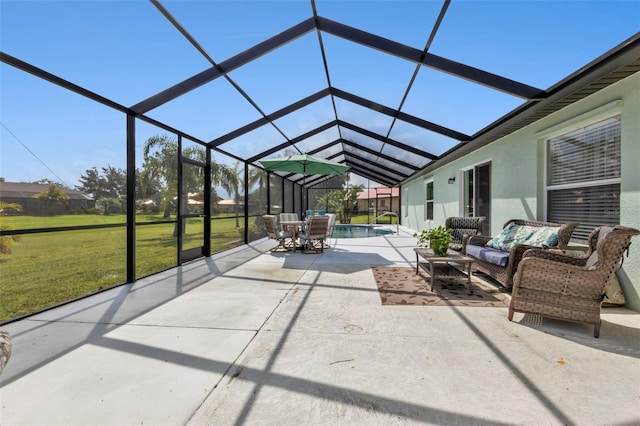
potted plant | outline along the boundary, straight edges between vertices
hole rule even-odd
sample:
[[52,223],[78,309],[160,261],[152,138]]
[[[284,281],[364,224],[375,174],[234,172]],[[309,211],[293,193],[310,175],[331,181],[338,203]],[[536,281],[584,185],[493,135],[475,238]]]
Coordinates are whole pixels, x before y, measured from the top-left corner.
[[446,255],[449,245],[453,240],[452,229],[439,226],[437,228],[428,230],[423,230],[419,233],[415,233],[412,235],[418,239],[418,246],[423,247],[430,247],[436,255],[442,256]]

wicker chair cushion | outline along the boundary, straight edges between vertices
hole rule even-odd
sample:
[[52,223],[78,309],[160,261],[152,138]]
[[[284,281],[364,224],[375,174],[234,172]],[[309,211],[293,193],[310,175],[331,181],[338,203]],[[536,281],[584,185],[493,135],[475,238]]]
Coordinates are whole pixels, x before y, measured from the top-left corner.
[[554,247],[558,245],[558,237],[559,227],[552,227],[544,226],[536,229],[526,240],[523,244],[529,245],[537,247]]
[[605,298],[602,303],[602,307],[611,306],[623,306],[626,302],[626,298],[615,272],[614,272],[610,278],[605,286],[604,290],[605,294]]
[[558,245],[558,237],[559,227],[519,225],[511,222],[499,235],[494,237],[486,243],[486,247],[504,251],[509,251],[514,245],[521,244],[537,247],[553,247]]
[[511,246],[518,232],[522,226],[514,223],[512,223],[504,228],[501,233],[494,237],[485,244],[486,247],[493,248],[499,250],[503,250],[508,251]]
[[466,248],[466,253],[477,259],[494,264],[500,266],[505,267],[508,263],[510,253],[508,251],[504,251],[482,246],[468,245]]
[[488,247],[505,251],[509,251],[514,245],[521,244],[525,244],[528,239],[537,231],[538,227],[523,225],[513,223],[504,228],[503,231],[497,236],[492,238],[486,245]]

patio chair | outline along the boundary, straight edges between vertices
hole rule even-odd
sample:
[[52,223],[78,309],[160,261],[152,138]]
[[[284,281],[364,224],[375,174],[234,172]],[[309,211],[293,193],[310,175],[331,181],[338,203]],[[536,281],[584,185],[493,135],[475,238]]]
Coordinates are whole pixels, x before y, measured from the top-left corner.
[[0,330],[0,375],[11,356],[12,346],[11,336],[9,332],[5,330]]
[[329,218],[327,228],[326,238],[325,243],[325,247],[330,247],[330,244],[326,241],[331,238],[335,229],[336,219],[336,214],[331,213],[327,213],[326,216]]
[[329,222],[329,216],[310,216],[307,221],[302,232],[299,236],[301,244],[306,252],[323,252],[325,240],[326,241]]
[[[513,285],[513,276],[517,270],[520,261],[525,251],[534,248],[541,248],[564,247],[569,243],[572,234],[579,223],[557,223],[515,219],[511,219],[505,223],[503,231],[494,237],[483,235],[469,236],[463,242],[462,253],[475,259],[472,269],[479,271],[493,278],[502,285],[501,291],[510,291]],[[520,230],[525,238],[520,239],[514,238],[520,234]]]
[[481,216],[477,217],[448,217],[445,222],[445,227],[453,230],[452,234],[455,240],[449,244],[449,248],[457,251],[461,251],[463,247],[463,242],[466,235],[473,236],[481,234],[483,226],[486,220],[485,216]]
[[297,213],[280,213],[279,218],[280,218],[280,222],[285,221],[298,221],[300,220]]
[[278,245],[270,250],[272,252],[282,249],[288,250],[286,243],[287,239],[291,240],[293,245],[293,233],[289,231],[279,230],[277,222],[276,216],[272,215],[264,215],[262,216],[265,228],[268,238],[278,240]]
[[564,254],[559,250],[529,249],[524,254],[514,278],[514,283],[508,318],[511,321],[515,312],[535,314],[556,319],[594,324],[594,337],[599,337],[601,321],[600,316],[601,305],[605,294],[605,286],[621,260],[624,252],[629,247],[632,237],[640,234],[638,230],[618,225],[619,226],[603,226],[595,229],[589,236],[588,250],[584,256],[580,257]]

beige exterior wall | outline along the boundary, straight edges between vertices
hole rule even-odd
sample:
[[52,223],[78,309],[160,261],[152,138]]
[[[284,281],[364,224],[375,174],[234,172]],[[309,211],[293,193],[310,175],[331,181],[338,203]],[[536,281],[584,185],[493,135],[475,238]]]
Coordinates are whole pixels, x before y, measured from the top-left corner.
[[[516,132],[442,167],[428,176],[423,176],[401,186],[402,208],[401,223],[416,231],[443,224],[447,216],[461,216],[461,171],[475,165],[490,161],[492,166],[491,187],[491,234],[495,235],[502,229],[502,225],[511,218],[546,219],[545,190],[545,157],[544,136],[555,130],[593,120],[613,109],[619,109],[622,120],[622,176],[621,180],[620,223],[640,230],[640,72],[625,79]],[[627,307],[640,312],[640,237],[635,237],[629,255],[619,276],[627,301]],[[426,222],[424,218],[425,184],[429,179],[433,179],[435,202],[433,222]],[[448,184],[448,178],[456,176],[456,184]]]

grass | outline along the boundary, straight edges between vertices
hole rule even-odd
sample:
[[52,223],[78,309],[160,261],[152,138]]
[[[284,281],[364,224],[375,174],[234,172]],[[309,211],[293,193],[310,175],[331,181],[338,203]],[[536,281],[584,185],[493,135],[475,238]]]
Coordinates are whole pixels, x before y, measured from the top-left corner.
[[[66,301],[126,282],[126,215],[103,216],[95,215],[62,215],[50,217],[22,216],[0,216],[0,226],[10,226],[14,229],[32,229],[83,225],[122,224],[123,228],[110,228],[21,235],[11,254],[0,257],[0,322],[37,311]],[[136,227],[136,277],[143,277],[172,267],[177,264],[177,238],[173,236],[175,223],[151,224],[155,221],[163,220],[161,215],[142,214],[137,216],[137,222],[149,224]],[[211,244],[213,252],[223,251],[243,243],[242,236],[236,227],[235,217],[223,217],[212,220]],[[183,241],[183,249],[201,246],[204,236],[202,219],[189,219]],[[353,215],[350,223],[365,224],[373,217],[365,215]],[[243,216],[239,223],[243,224]]]
[[[13,252],[0,258],[0,322],[43,309],[50,306],[126,282],[126,227],[98,229],[22,235],[18,244],[13,247]],[[142,277],[175,266],[177,262],[177,240],[173,235],[175,223],[140,226],[136,227],[136,277]],[[71,215],[73,216],[40,217],[16,216],[1,221],[4,226],[9,224],[15,229],[36,228],[104,223],[124,223],[124,216]],[[212,220],[211,252],[218,252],[242,243],[242,237],[235,225],[235,217]],[[183,241],[184,248],[201,246],[203,239],[203,219],[189,219]],[[140,222],[149,222],[155,219],[147,214]]]

